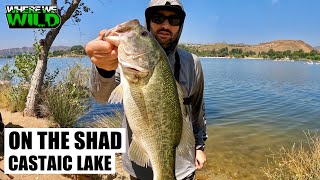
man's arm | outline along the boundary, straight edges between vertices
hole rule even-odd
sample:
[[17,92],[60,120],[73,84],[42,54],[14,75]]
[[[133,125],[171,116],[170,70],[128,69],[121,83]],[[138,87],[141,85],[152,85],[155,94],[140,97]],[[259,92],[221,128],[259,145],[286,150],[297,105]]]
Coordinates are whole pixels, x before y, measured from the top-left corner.
[[203,167],[203,163],[206,161],[206,157],[204,152],[203,149],[207,138],[206,123],[205,111],[204,100],[204,77],[202,67],[199,59],[197,56],[193,55],[193,57],[195,61],[195,79],[193,91],[191,100],[192,110],[192,119],[193,129],[195,137],[196,153],[196,165],[197,169],[201,169]]
[[115,81],[115,71],[118,65],[117,52],[117,46],[111,42],[106,41],[105,34],[113,35],[113,32],[109,30],[101,30],[97,38],[91,41],[87,44],[85,49],[87,54],[90,58],[92,63],[91,76],[90,80],[91,84],[91,92],[93,96],[98,102],[102,103],[106,103],[112,91],[116,87],[117,83]]
[[91,77],[90,81],[91,87],[91,92],[96,101],[100,103],[106,103],[108,100],[112,91],[113,91],[118,84],[116,83],[115,78],[115,70],[109,71],[104,70],[97,67],[93,64],[92,66],[91,73]]

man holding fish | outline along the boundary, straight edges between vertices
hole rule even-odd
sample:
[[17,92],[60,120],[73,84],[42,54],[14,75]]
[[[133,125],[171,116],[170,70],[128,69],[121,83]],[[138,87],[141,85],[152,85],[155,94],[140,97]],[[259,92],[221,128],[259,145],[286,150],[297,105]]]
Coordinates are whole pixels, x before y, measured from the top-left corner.
[[204,91],[204,80],[202,68],[198,57],[177,47],[180,36],[182,32],[184,20],[186,15],[180,0],[152,0],[145,12],[147,31],[135,20],[123,23],[110,30],[104,30],[100,32],[98,38],[88,43],[85,50],[94,65],[92,71],[92,93],[98,102],[123,102],[126,117],[122,126],[128,129],[128,140],[127,153],[123,154],[122,159],[124,169],[129,173],[132,179],[158,179],[195,179],[195,169],[201,169],[206,161],[206,156],[204,152],[204,147],[207,137],[203,95]]

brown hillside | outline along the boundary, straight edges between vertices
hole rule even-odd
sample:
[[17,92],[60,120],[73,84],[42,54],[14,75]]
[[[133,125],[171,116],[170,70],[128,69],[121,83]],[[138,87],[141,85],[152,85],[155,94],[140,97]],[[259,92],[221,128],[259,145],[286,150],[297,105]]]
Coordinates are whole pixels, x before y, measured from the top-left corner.
[[301,49],[305,52],[309,52],[313,49],[311,46],[300,40],[276,40],[274,41],[262,43],[256,45],[236,44],[217,43],[213,44],[203,45],[199,45],[200,50],[210,50],[215,49],[217,50],[226,47],[228,47],[229,50],[237,48],[241,48],[245,51],[253,51],[257,53],[260,52],[267,52],[271,49],[275,50],[276,51],[287,51],[285,50],[297,51]]
[[254,48],[256,48],[263,51],[267,51],[272,48],[273,49],[276,51],[287,51],[285,50],[297,51],[300,49],[301,49],[305,52],[309,52],[314,49],[311,46],[300,40],[278,40],[269,42],[265,43],[262,43],[255,46]]

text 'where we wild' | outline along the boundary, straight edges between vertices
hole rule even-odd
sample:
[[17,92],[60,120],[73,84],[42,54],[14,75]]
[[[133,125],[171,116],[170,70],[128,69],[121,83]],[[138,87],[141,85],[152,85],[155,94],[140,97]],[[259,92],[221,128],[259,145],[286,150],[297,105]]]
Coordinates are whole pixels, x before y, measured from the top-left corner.
[[57,6],[45,5],[6,5],[6,16],[9,28],[30,28],[39,29],[52,28],[56,28],[60,25],[61,21],[61,18],[57,12],[58,12]]

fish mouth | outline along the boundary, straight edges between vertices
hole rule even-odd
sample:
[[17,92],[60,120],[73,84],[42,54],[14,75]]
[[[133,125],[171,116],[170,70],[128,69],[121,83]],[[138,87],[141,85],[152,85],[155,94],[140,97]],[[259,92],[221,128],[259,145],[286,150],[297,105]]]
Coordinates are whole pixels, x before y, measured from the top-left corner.
[[136,76],[138,78],[142,78],[148,76],[148,75],[150,71],[141,67],[133,65],[129,63],[125,62],[119,60],[119,64],[120,64],[124,73],[126,73]]
[[149,53],[150,52],[145,52],[137,53],[139,52],[135,53],[132,53],[128,52],[123,48],[121,48],[125,55],[133,59],[140,58],[138,57],[143,56]]

